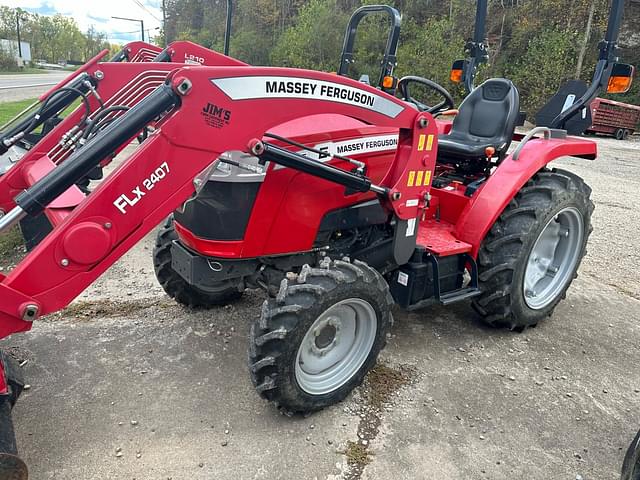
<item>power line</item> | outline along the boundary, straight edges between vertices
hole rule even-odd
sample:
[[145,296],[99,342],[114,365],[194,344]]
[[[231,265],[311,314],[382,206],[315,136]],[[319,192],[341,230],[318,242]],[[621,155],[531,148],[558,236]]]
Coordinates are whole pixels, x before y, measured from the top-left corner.
[[161,20],[150,10],[141,2],[138,0],[133,0],[134,3],[145,11],[155,19],[156,21],[161,22]]

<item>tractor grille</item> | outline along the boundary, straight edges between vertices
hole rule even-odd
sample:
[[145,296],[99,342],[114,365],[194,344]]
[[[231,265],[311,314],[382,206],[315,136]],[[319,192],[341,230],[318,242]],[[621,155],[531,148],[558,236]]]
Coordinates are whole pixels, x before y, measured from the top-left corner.
[[243,239],[255,200],[262,182],[230,182],[208,181],[194,200],[187,202],[182,212],[174,211],[174,218],[181,225],[199,238],[210,240],[232,241]]

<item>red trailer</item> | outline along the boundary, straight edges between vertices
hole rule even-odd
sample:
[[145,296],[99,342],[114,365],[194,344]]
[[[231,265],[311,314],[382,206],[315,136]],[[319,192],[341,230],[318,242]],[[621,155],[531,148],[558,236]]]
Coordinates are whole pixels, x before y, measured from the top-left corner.
[[621,140],[627,139],[629,135],[633,134],[640,122],[640,106],[633,105],[602,98],[595,98],[591,104],[591,108],[593,123],[591,127],[587,129],[587,133],[600,133],[614,136],[616,139]]

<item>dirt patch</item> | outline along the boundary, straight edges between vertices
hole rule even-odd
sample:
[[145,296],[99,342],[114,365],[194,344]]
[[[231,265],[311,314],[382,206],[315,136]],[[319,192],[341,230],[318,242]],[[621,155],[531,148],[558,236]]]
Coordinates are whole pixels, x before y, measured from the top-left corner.
[[347,443],[347,447],[344,454],[347,458],[348,464],[350,468],[354,466],[359,466],[362,468],[371,462],[371,457],[368,451],[367,447],[358,442],[348,441]]
[[405,365],[393,367],[383,364],[379,364],[370,371],[364,383],[362,391],[364,402],[359,402],[360,406],[356,413],[360,416],[357,433],[358,441],[349,441],[344,453],[347,459],[347,469],[343,477],[346,480],[360,480],[365,468],[373,459],[369,450],[371,442],[377,437],[382,420],[383,410],[393,403],[393,396],[404,387],[412,383],[418,377],[415,368]]
[[377,408],[381,408],[390,401],[391,397],[403,387],[411,383],[416,376],[417,372],[411,366],[402,365],[397,368],[392,368],[383,364],[378,364],[368,375],[364,385],[367,392],[367,397],[369,405]]
[[100,301],[79,301],[72,304],[61,312],[48,316],[47,320],[54,320],[64,318],[73,318],[79,320],[83,319],[104,318],[116,318],[132,316],[150,308],[168,308],[175,307],[176,304],[164,298],[151,298],[149,299],[134,299],[126,301],[98,300]]
[[15,227],[5,234],[0,234],[0,268],[5,271],[13,268],[17,262],[19,262],[25,254],[23,238],[19,228]]

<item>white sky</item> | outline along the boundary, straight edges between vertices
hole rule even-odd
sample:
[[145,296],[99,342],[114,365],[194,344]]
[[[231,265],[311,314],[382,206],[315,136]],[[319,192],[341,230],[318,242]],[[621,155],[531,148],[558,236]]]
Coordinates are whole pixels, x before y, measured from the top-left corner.
[[[140,40],[141,36],[139,22],[135,22],[112,19],[111,16],[117,16],[143,20],[145,31],[145,41],[149,32],[152,37],[157,35],[159,31],[154,29],[161,26],[162,13],[161,8],[161,0],[107,0],[0,0],[0,5],[12,7],[19,7],[25,10],[43,15],[51,15],[58,13],[74,18],[81,30],[85,31],[91,24],[99,31],[108,33],[109,41],[116,43],[124,43],[134,40]],[[144,5],[146,10],[139,6],[138,2]]]

